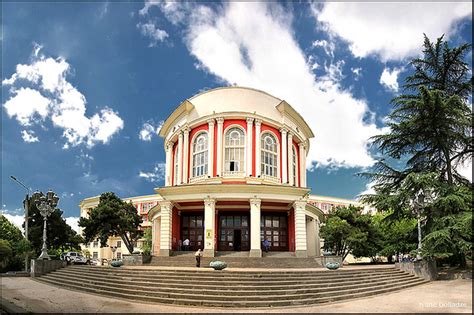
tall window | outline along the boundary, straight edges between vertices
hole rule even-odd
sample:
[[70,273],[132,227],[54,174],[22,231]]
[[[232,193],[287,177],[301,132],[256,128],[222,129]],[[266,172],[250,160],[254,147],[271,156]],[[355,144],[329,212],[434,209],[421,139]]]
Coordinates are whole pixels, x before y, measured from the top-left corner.
[[278,153],[277,142],[274,136],[269,133],[267,133],[262,136],[261,141],[261,164],[262,174],[267,176],[276,177],[278,176],[277,171],[277,161]]
[[243,130],[235,127],[228,130],[225,136],[225,172],[233,172],[235,173],[244,171],[244,165],[245,143],[245,136]]
[[193,163],[192,176],[195,177],[206,175],[208,171],[208,138],[207,133],[202,133],[196,137],[193,143],[193,154],[192,159]]
[[174,169],[173,184],[176,185],[178,184],[178,168],[179,164],[178,161],[178,157],[179,145],[175,151],[174,158]]
[[293,184],[294,186],[298,186],[297,179],[298,179],[297,166],[297,155],[295,147],[292,144],[292,160],[293,178]]

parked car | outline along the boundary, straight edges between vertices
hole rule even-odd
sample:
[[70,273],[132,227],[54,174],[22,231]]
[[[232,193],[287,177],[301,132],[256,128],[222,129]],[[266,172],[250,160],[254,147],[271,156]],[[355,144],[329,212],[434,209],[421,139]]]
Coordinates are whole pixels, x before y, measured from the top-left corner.
[[61,255],[62,259],[67,261],[68,263],[75,264],[88,264],[88,259],[81,254],[82,253],[74,252],[68,252],[66,253]]

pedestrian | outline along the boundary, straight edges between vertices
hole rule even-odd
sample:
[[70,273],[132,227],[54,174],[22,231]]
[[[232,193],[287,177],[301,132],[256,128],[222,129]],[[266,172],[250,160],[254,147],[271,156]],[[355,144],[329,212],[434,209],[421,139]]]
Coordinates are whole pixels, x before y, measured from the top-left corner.
[[184,247],[184,251],[188,251],[189,249],[190,241],[187,237],[183,242],[184,243],[182,243]]
[[202,256],[202,252],[200,248],[199,248],[197,252],[195,253],[196,263],[196,267],[200,267],[201,259]]
[[182,251],[183,247],[183,243],[181,239],[179,239],[178,242],[178,251]]
[[263,244],[265,252],[269,253],[268,252],[270,247],[270,243],[268,239],[266,237],[263,242]]

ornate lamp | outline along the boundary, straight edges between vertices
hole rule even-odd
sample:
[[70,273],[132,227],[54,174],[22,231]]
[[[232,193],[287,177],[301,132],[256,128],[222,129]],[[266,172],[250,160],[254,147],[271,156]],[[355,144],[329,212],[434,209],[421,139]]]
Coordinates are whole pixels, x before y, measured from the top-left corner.
[[59,198],[52,190],[49,190],[46,195],[46,196],[41,192],[36,191],[31,198],[34,200],[36,206],[40,212],[40,213],[43,218],[43,241],[42,250],[40,255],[37,259],[46,260],[51,260],[47,252],[47,246],[46,242],[47,238],[47,218],[54,212],[55,208],[58,204]]

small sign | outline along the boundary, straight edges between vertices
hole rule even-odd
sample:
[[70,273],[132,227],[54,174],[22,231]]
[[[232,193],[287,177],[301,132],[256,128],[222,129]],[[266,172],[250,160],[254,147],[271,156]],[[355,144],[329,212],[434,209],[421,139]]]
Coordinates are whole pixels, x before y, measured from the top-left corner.
[[206,239],[212,239],[212,229],[207,229],[206,232]]

